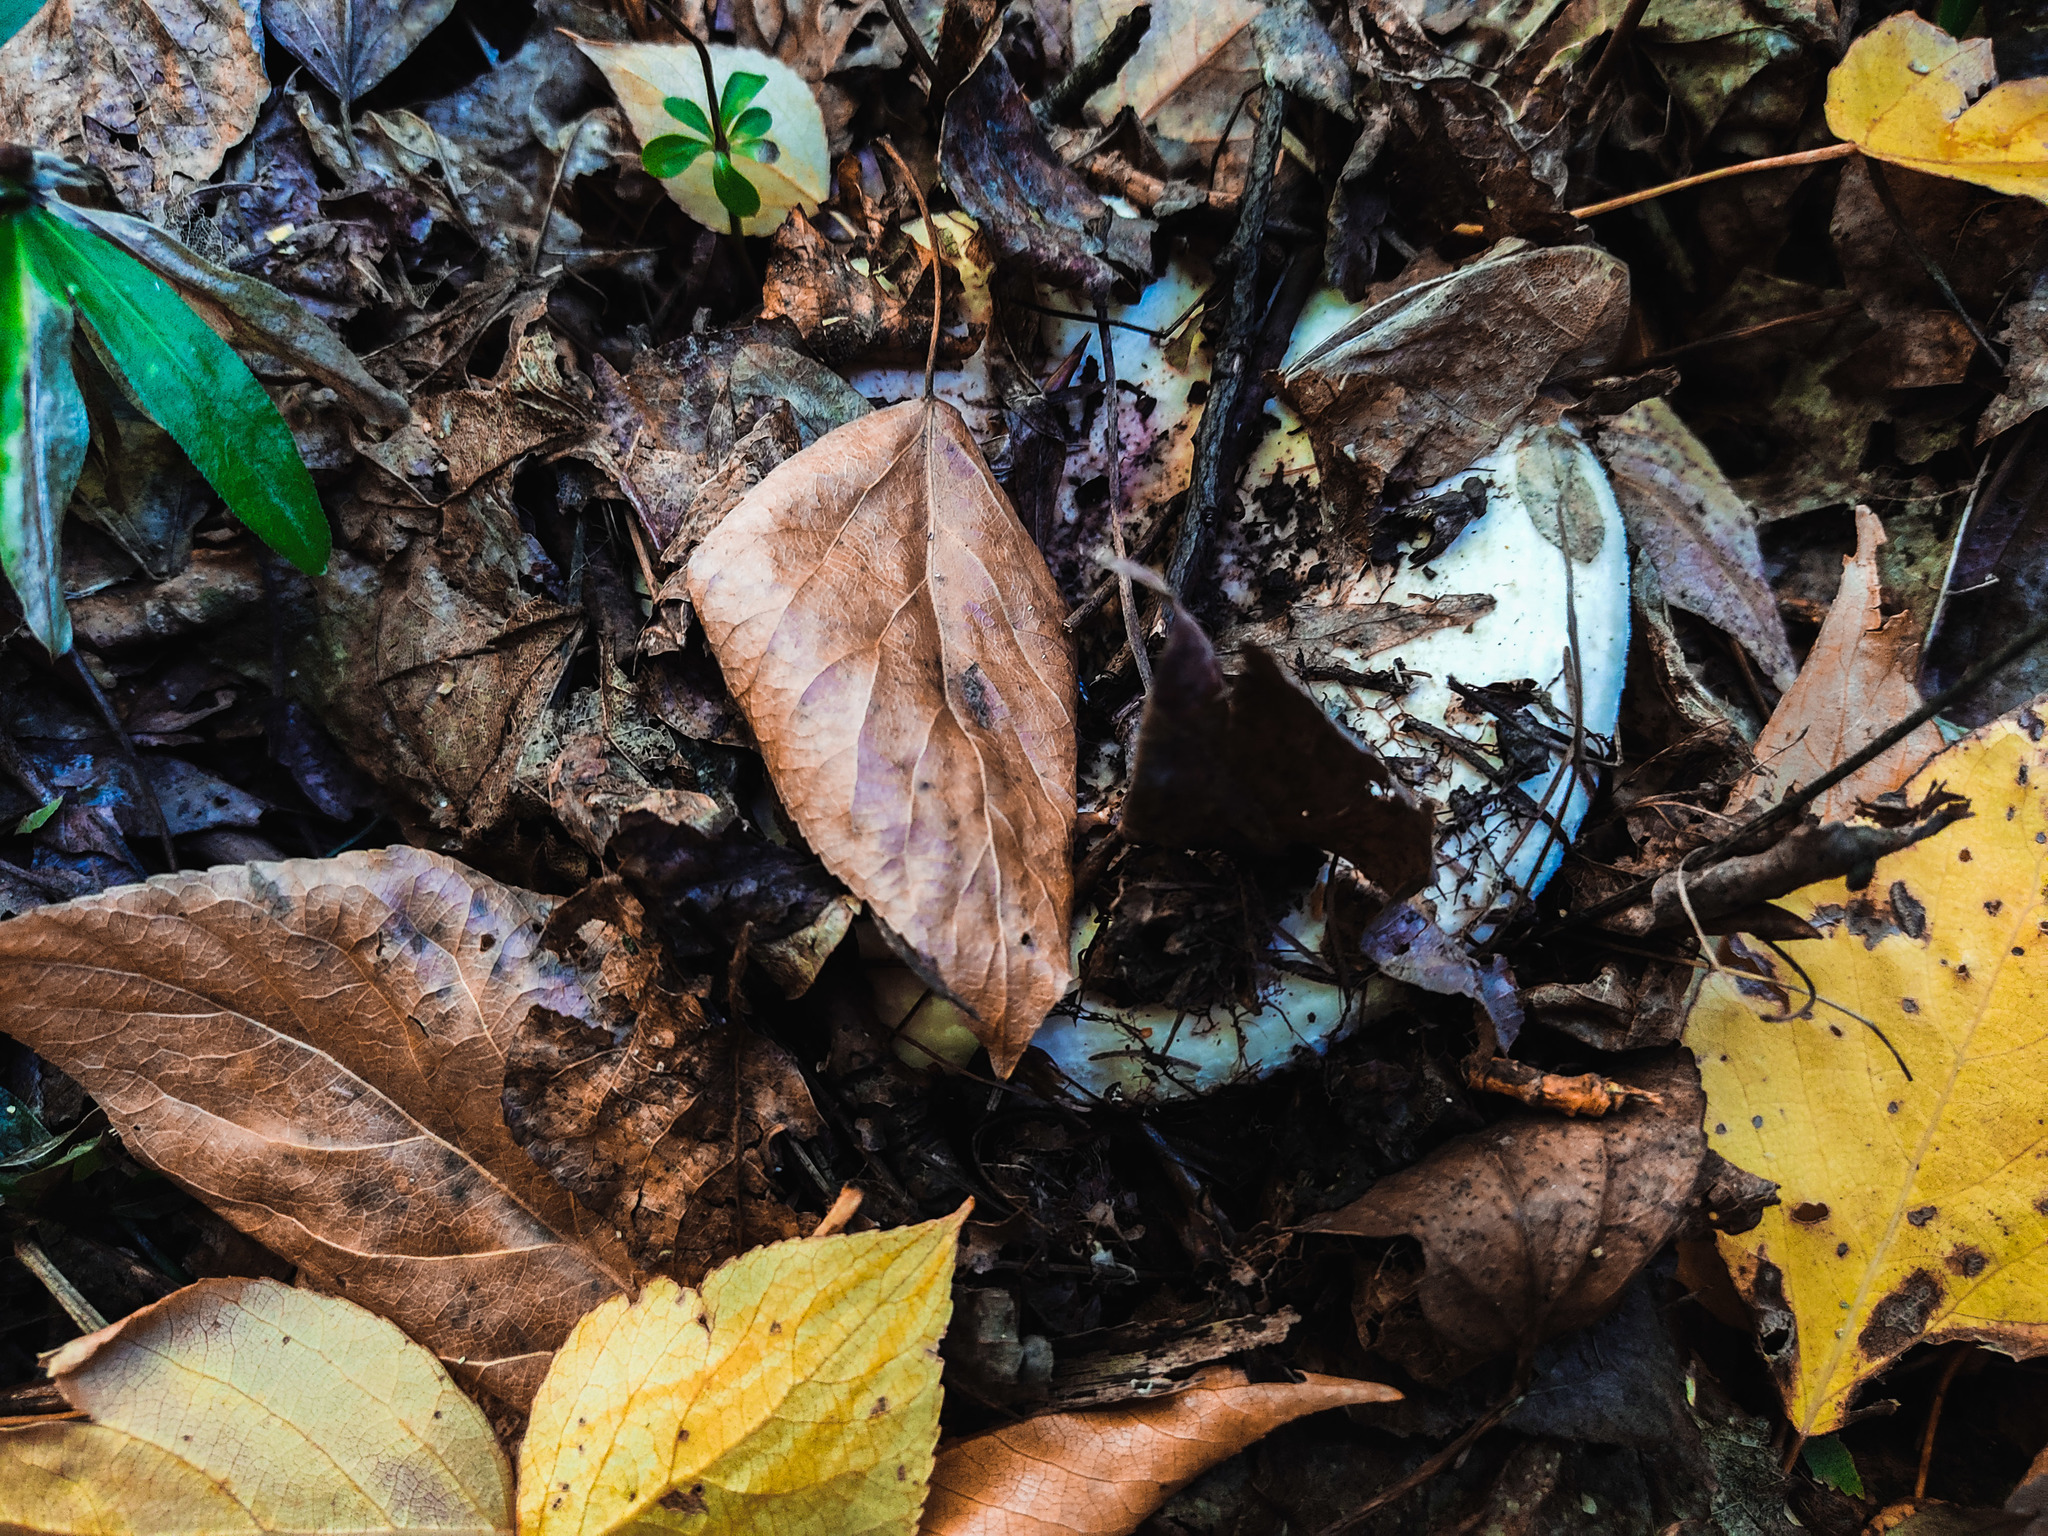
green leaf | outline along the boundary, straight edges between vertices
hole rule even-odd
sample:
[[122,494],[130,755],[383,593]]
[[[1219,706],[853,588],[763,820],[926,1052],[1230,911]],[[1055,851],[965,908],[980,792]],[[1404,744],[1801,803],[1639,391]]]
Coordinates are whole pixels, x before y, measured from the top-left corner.
[[1803,1457],[1808,1470],[1817,1481],[1834,1490],[1860,1499],[1865,1496],[1864,1485],[1851,1455],[1838,1436],[1830,1434],[1806,1440],[1803,1450]]
[[740,115],[767,84],[767,76],[756,73],[737,71],[728,77],[722,92],[719,109],[722,123],[729,125]]
[[262,387],[237,354],[154,273],[110,243],[36,212],[21,218],[25,238],[44,281],[69,293],[113,371],[124,381],[139,406],[172,436],[235,514],[271,547],[309,574],[324,571],[331,544],[329,525],[289,429]]
[[713,147],[708,141],[677,134],[659,136],[643,146],[642,159],[644,170],[658,179],[666,179],[683,173],[705,152]]
[[48,822],[62,806],[65,797],[60,794],[22,817],[14,829],[14,835],[29,835],[38,830]]
[[669,114],[700,134],[707,140],[715,137],[713,128],[703,108],[688,98],[671,96],[664,99],[664,107]]
[[728,140],[757,139],[764,137],[772,127],[772,114],[765,108],[749,108],[736,119],[728,129]]
[[27,625],[54,658],[70,650],[72,635],[61,577],[60,532],[64,515],[84,462],[90,434],[89,418],[71,366],[72,306],[40,277],[26,237],[37,214],[21,213],[0,221],[0,565],[19,598]]
[[0,46],[2,46],[25,27],[43,7],[47,0],[0,0]]
[[715,156],[712,174],[714,189],[721,204],[729,213],[741,219],[751,218],[760,208],[760,195],[748,179],[735,169],[729,157],[723,154]]

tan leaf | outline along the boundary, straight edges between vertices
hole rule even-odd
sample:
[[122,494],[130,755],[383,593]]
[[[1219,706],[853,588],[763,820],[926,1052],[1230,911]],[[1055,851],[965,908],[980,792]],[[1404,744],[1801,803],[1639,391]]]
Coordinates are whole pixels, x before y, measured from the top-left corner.
[[132,1533],[362,1533],[403,1530],[429,1536],[488,1536],[511,1530],[513,1478],[488,1421],[430,1355],[386,1321],[347,1301],[264,1280],[212,1279],[192,1285],[56,1352],[48,1367],[68,1402],[91,1418],[0,1428],[0,1528],[20,1536],[128,1536]]
[[1068,982],[1067,936],[1072,894],[1069,842],[1074,813],[1075,683],[1056,587],[957,411],[946,402],[908,401],[842,426],[769,473],[698,547],[689,564],[689,593],[734,697],[753,729],[780,797],[825,865],[913,952],[929,979],[969,1010],[999,1072],[1007,1074]]
[[[1251,0],[1151,0],[1153,19],[1133,58],[1110,85],[1091,99],[1091,112],[1106,122],[1127,105],[1165,137],[1205,145],[1217,143],[1239,98],[1259,81],[1258,59],[1249,28],[1263,8]],[[1077,0],[1073,8],[1073,43],[1076,58],[1088,58],[1140,0]]]
[[[1881,522],[1868,507],[1857,507],[1857,553],[1844,564],[1842,585],[1797,680],[1781,699],[1754,748],[1758,769],[1731,792],[1731,806],[1765,795],[1773,800],[1829,771],[1922,705],[1914,678],[1919,648],[1910,613],[1884,614],[1876,549],[1887,540]],[[1858,803],[1902,786],[1944,743],[1935,725],[1929,723],[1816,801],[1812,808],[1825,824],[1853,817]]]
[[1252,1383],[1238,1370],[1206,1374],[1191,1388],[1163,1399],[1122,1404],[1106,1409],[1043,1416],[943,1447],[932,1475],[920,1536],[1126,1536],[1192,1479],[1270,1432],[1303,1415],[1349,1404],[1396,1401],[1403,1394],[1383,1384],[1310,1374],[1298,1382]]
[[0,923],[0,1028],[75,1076],[107,1112],[128,1149],[298,1267],[301,1282],[369,1306],[441,1356],[464,1384],[522,1406],[538,1384],[553,1350],[588,1307],[630,1283],[632,1268],[612,1230],[547,1177],[510,1137],[501,1112],[507,1039],[532,1007],[580,1017],[591,1005],[581,978],[536,946],[548,901],[421,850],[397,848],[161,877]]
[[262,69],[256,7],[194,0],[53,0],[0,50],[0,139],[84,159],[105,171],[130,211],[157,220],[168,203],[213,176],[229,149],[248,135],[270,87]]

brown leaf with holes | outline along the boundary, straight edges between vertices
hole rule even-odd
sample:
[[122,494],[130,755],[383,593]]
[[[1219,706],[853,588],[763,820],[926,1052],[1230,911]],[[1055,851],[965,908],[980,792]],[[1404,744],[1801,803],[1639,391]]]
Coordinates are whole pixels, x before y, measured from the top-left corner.
[[[1910,613],[1884,613],[1877,550],[1887,539],[1881,522],[1868,507],[1857,507],[1857,553],[1844,564],[1841,588],[1794,684],[1784,693],[1754,748],[1758,768],[1729,795],[1731,807],[1762,797],[1772,801],[1828,772],[1922,705],[1916,682],[1919,648]],[[1858,804],[1901,787],[1944,743],[1931,721],[1814,802],[1812,809],[1825,824],[1854,817]]]
[[1630,1280],[1678,1230],[1692,1203],[1705,1152],[1702,1091],[1691,1059],[1670,1052],[1630,1071],[1632,1086],[1660,1096],[1660,1102],[1636,1102],[1596,1122],[1520,1117],[1449,1142],[1412,1167],[1379,1181],[1362,1199],[1307,1223],[1302,1230],[1377,1238],[1413,1237],[1423,1250],[1419,1270],[1393,1253],[1367,1280],[1354,1306],[1367,1345],[1432,1384],[1449,1381],[1496,1354],[1527,1355],[1543,1342],[1595,1321],[1609,1310]]
[[689,564],[689,594],[732,693],[753,730],[778,793],[813,849],[898,941],[929,981],[967,1010],[998,1071],[1007,1075],[1069,979],[1067,936],[1072,896],[1069,845],[1075,810],[1075,675],[1061,626],[1062,602],[1040,553],[1022,528],[958,411],[942,401],[906,401],[836,429],[768,474],[697,548]]
[[1396,1401],[1403,1394],[1383,1384],[1310,1374],[1299,1381],[1250,1382],[1240,1370],[1208,1373],[1187,1389],[1161,1399],[1127,1402],[1105,1409],[1040,1416],[941,1448],[933,1473],[920,1529],[921,1536],[1127,1536],[1194,1478],[1283,1425],[1307,1414],[1347,1405]]
[[523,1407],[544,1374],[551,1354],[585,1310],[634,1281],[633,1266],[608,1223],[583,1210],[511,1138],[500,1110],[508,1041],[532,1008],[580,1018],[592,1009],[590,982],[538,945],[550,902],[422,850],[394,849],[170,875],[0,923],[0,1028],[76,1078],[103,1108],[129,1150],[299,1268],[300,1283],[359,1302],[437,1353],[463,1385]]

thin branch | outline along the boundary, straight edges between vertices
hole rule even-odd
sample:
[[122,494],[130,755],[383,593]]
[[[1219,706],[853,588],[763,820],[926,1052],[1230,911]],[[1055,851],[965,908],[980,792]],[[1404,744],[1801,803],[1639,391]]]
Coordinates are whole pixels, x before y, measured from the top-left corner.
[[1584,90],[1583,100],[1589,104],[1595,101],[1616,73],[1648,6],[1649,0],[1630,0],[1628,7],[1613,28]]
[[1136,53],[1153,20],[1150,5],[1140,4],[1121,18],[1092,54],[1078,62],[1033,107],[1043,122],[1065,122],[1077,115],[1088,98],[1113,81]]
[[931,330],[924,372],[924,400],[934,399],[934,377],[942,319],[942,262],[937,228],[931,217],[924,195],[909,167],[886,135],[875,142],[887,152],[907,184],[918,209],[931,243],[931,257],[933,272],[933,298]]
[[[1106,299],[1098,297],[1096,304],[1099,340],[1103,358],[1105,387],[1104,447],[1108,485],[1108,518],[1112,547],[1120,567],[1128,565],[1123,516],[1120,410],[1114,352]],[[1145,693],[1149,696],[1152,690],[1152,670],[1145,644],[1144,631],[1129,573],[1119,568],[1116,577],[1123,618],[1136,669]]]
[[897,29],[903,38],[913,63],[924,75],[929,89],[937,90],[938,73],[933,59],[907,13],[902,0],[885,0],[886,7]]
[[1583,220],[1704,184],[1756,172],[1814,164],[1845,157],[1858,152],[1856,145],[1844,142],[1807,151],[1760,159],[1720,168],[1570,210],[1572,218]]

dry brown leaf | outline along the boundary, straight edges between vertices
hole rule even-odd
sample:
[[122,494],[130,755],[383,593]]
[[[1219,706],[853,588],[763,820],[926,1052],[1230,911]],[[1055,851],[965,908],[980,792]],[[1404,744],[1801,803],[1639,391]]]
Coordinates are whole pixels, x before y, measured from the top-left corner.
[[1705,1100],[1690,1058],[1666,1056],[1655,1066],[1631,1069],[1633,1085],[1661,1096],[1661,1103],[1635,1103],[1597,1122],[1521,1117],[1449,1142],[1409,1169],[1385,1178],[1360,1200],[1305,1224],[1303,1230],[1379,1238],[1413,1236],[1423,1248],[1423,1268],[1417,1272],[1390,1255],[1362,1289],[1355,1308],[1370,1345],[1426,1381],[1446,1382],[1495,1354],[1525,1355],[1546,1340],[1584,1326],[1607,1312],[1632,1278],[1676,1232],[1691,1203],[1706,1148],[1700,1121]]
[[268,0],[264,17],[274,39],[305,63],[312,75],[346,103],[355,101],[391,73],[452,11],[454,0]]
[[[776,230],[763,288],[762,319],[787,318],[820,361],[841,366],[857,361],[921,365],[929,343],[932,325],[927,250],[903,235],[871,254],[829,243],[799,210]],[[986,328],[970,321],[964,328],[942,328],[938,354],[941,363],[957,364],[972,356],[982,343]]]
[[255,6],[191,0],[52,0],[0,50],[0,138],[85,160],[105,171],[130,212],[162,219],[168,204],[212,177],[229,149],[250,133],[267,92]]
[[298,1269],[302,1284],[342,1295],[387,1317],[442,1358],[465,1385],[522,1406],[539,1383],[551,1353],[585,1310],[631,1282],[633,1267],[608,1224],[580,1208],[512,1140],[501,1111],[507,1041],[532,1007],[580,1017],[592,1006],[582,979],[536,945],[549,902],[418,849],[395,849],[165,876],[0,923],[0,1028],[73,1075],[103,1107],[132,1154],[168,1175]]
[[[1219,142],[1239,100],[1260,81],[1258,56],[1249,28],[1263,10],[1251,0],[1149,0],[1154,17],[1133,58],[1111,83],[1091,99],[1090,113],[1105,123],[1127,106],[1165,138],[1208,147]],[[1078,0],[1072,9],[1075,58],[1086,59],[1141,0]]]
[[1198,1475],[1295,1418],[1347,1404],[1395,1401],[1402,1394],[1382,1384],[1311,1374],[1296,1382],[1252,1383],[1238,1370],[1207,1374],[1190,1388],[1165,1398],[1090,1411],[1042,1416],[941,1448],[920,1527],[921,1536],[1125,1536]]
[[689,593],[733,694],[758,739],[779,795],[821,860],[910,951],[928,980],[967,1009],[999,1072],[1007,1074],[1069,979],[1067,936],[1072,895],[1069,843],[1075,807],[1075,680],[1054,583],[956,409],[941,401],[908,401],[842,426],[769,473],[698,547],[689,564]]
[[[1914,679],[1919,648],[1910,613],[1884,614],[1876,548],[1887,540],[1881,522],[1868,506],[1856,508],[1858,548],[1845,563],[1841,588],[1797,679],[1781,699],[1753,749],[1759,768],[1732,791],[1729,803],[1736,806],[1761,796],[1774,800],[1829,771],[1922,705]],[[1852,818],[1859,803],[1900,787],[1944,744],[1936,727],[1930,722],[1818,799],[1811,808],[1825,824]]]

